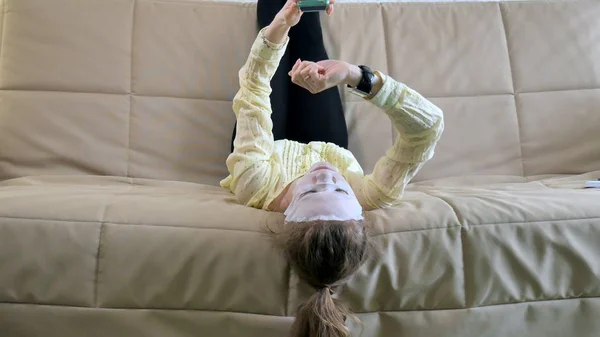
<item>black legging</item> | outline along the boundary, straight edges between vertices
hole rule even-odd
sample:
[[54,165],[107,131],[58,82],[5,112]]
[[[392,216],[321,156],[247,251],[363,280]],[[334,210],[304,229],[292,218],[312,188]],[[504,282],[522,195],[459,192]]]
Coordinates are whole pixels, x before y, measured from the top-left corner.
[[[319,13],[304,13],[299,23],[289,31],[290,41],[287,49],[271,82],[272,92],[270,97],[272,109],[273,133],[275,140],[286,139],[307,143],[314,141],[330,142],[344,148],[348,148],[348,134],[340,95],[338,89],[334,87],[318,94],[312,94],[307,90],[292,83],[288,73],[292,66],[298,58],[312,62],[328,59],[323,40]],[[268,26],[287,0],[258,0],[257,9],[257,16],[259,29]],[[234,126],[231,148],[233,152],[233,140],[237,131]]]

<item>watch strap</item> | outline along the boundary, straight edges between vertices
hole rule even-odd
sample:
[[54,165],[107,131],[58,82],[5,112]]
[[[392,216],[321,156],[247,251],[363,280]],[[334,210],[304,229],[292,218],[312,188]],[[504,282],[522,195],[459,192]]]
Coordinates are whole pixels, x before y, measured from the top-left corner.
[[354,89],[353,91],[358,91],[364,97],[370,96],[372,92],[375,79],[375,74],[368,66],[362,65],[357,66],[361,69],[362,75],[360,81],[356,87],[351,87],[353,86],[348,85],[348,87]]

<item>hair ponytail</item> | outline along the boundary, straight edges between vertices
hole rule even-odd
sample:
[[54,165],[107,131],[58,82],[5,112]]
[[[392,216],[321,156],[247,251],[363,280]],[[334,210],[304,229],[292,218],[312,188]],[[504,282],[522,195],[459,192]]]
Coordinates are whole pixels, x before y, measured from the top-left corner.
[[300,306],[290,332],[290,337],[346,337],[350,336],[349,330],[345,325],[345,318],[351,314],[343,305],[333,298],[330,288],[326,287],[320,289],[305,303]]
[[350,331],[345,325],[346,318],[354,318],[350,311],[337,300],[333,298],[333,289],[338,289],[360,268],[368,256],[370,246],[364,221],[325,221],[294,223],[286,223],[284,230],[276,236],[276,242],[283,252],[287,260],[301,279],[317,290],[306,302],[299,306],[295,320],[290,331],[290,337],[350,337]]

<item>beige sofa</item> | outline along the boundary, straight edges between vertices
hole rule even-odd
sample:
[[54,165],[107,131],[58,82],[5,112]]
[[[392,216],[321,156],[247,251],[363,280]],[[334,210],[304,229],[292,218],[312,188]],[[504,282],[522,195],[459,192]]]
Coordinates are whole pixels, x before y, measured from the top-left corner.
[[[297,306],[311,293],[272,247],[264,227],[281,223],[283,216],[237,205],[233,196],[217,185],[227,174],[225,164],[234,120],[230,103],[236,91],[238,70],[244,62],[256,33],[254,3],[183,0],[5,0],[1,2],[0,99],[0,337],[60,336],[171,337],[285,336]],[[600,190],[583,190],[583,181],[600,178],[600,2],[593,1],[420,4],[385,3],[345,4],[340,0],[335,16],[323,21],[330,57],[372,65],[420,91],[445,110],[446,129],[435,156],[416,177],[400,206],[369,213],[374,239],[381,250],[339,294],[358,314],[363,326],[349,322],[354,336],[433,336],[456,337],[507,336],[596,336],[600,335]],[[368,173],[396,137],[386,115],[343,90],[352,149]]]

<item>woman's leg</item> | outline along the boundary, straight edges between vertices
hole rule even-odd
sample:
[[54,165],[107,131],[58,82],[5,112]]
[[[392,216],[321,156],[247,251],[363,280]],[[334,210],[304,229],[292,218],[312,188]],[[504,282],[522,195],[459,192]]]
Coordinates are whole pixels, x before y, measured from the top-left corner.
[[[292,83],[288,73],[292,65],[298,58],[312,62],[328,59],[323,40],[319,13],[305,13],[299,23],[290,30],[290,43],[271,82],[272,92],[270,96],[272,108],[273,131],[274,139],[287,139],[307,143],[313,141],[332,142],[343,148],[348,148],[348,134],[340,95],[337,88],[333,88],[315,95]],[[259,29],[269,25],[277,13],[285,5],[286,0],[258,0],[257,9],[257,16]],[[236,130],[234,126],[231,148],[233,152],[233,142]]]
[[[271,81],[272,92],[270,98],[272,109],[273,132],[274,140],[285,139],[287,135],[286,134],[288,109],[288,94],[289,88],[292,84],[287,73],[291,68],[290,57],[289,47],[281,60],[278,69]],[[271,23],[275,16],[284,5],[287,0],[258,0],[257,7],[257,21],[259,30],[267,26]],[[233,134],[232,138],[231,151],[233,151],[233,143],[236,133],[236,127],[234,126]]]
[[[348,136],[343,107],[339,91],[337,87],[332,88],[316,95],[297,85],[291,84],[289,90],[287,124],[287,138],[305,143],[312,141],[321,141],[334,143],[343,148],[348,148]],[[292,64],[298,59],[316,62],[322,60],[329,59],[324,44],[319,13],[305,13],[299,23],[290,30],[289,60]]]

